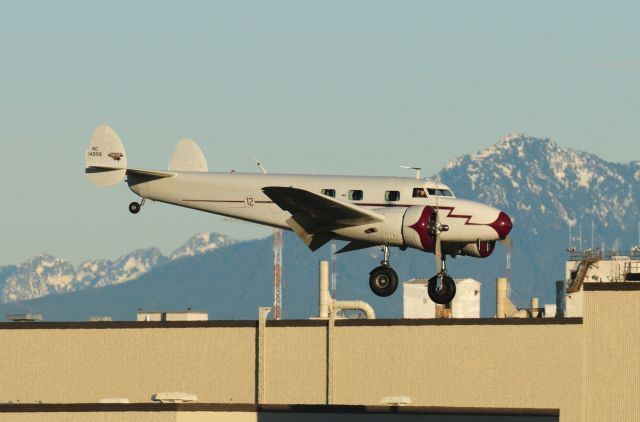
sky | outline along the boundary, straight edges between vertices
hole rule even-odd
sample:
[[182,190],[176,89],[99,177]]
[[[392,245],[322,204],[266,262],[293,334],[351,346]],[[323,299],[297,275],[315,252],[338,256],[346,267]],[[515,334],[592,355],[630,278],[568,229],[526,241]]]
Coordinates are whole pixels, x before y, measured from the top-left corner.
[[210,171],[258,171],[252,157],[256,155],[270,172],[411,176],[398,165],[421,166],[425,175],[435,174],[449,159],[486,148],[511,132],[555,139],[562,146],[585,150],[617,163],[639,159],[640,30],[638,2],[518,1],[241,1],[134,1],[1,2],[0,26],[0,265],[18,264],[40,250],[77,264],[88,259],[115,258],[136,248],[159,246],[166,255],[197,232],[213,231],[241,239],[268,236],[272,230],[247,223],[230,222],[221,217],[162,204],[148,204],[138,216],[130,215],[126,206],[137,197],[123,183],[113,188],[95,188],[84,176],[84,154],[95,127],[110,124],[122,138],[131,167],[166,169],[176,142],[186,137],[196,140],[207,157]]

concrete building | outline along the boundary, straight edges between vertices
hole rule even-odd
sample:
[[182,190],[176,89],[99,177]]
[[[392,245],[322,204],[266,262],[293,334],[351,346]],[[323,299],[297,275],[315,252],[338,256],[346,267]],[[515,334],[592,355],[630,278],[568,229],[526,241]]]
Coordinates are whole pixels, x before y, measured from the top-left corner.
[[[583,318],[377,320],[109,322],[60,323],[40,322],[0,323],[0,421],[50,420],[55,421],[206,421],[215,417],[239,421],[312,419],[317,420],[421,420],[440,421],[481,420],[554,420],[569,421],[640,420],[640,283],[585,283]],[[200,401],[186,404],[151,404],[152,393],[174,391],[195,394]],[[412,403],[404,407],[385,406],[381,401],[388,396],[407,396]],[[127,398],[131,403],[98,403],[104,398]]]
[[563,311],[565,317],[582,317],[584,305],[583,294],[583,285],[590,283],[619,283],[640,281],[640,251],[637,246],[630,252],[588,250],[579,252],[573,250],[566,264],[566,296]]

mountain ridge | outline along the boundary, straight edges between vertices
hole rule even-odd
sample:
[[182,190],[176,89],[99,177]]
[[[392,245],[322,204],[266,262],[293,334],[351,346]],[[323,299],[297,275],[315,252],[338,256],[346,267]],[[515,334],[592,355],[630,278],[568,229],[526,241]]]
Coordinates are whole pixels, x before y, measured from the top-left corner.
[[82,263],[76,268],[68,261],[39,251],[25,261],[14,266],[0,267],[1,302],[5,303],[35,299],[53,294],[68,293],[91,288],[98,288],[125,283],[136,279],[155,268],[168,262],[205,253],[235,242],[226,236],[214,233],[200,233],[193,236],[167,257],[163,256],[159,248],[155,247],[134,250],[113,260],[103,259],[89,260]]

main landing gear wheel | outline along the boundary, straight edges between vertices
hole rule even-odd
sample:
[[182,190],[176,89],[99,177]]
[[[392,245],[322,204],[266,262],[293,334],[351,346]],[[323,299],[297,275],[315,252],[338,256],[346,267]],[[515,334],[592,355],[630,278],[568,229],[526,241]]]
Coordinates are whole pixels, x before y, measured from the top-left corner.
[[371,290],[378,296],[385,297],[392,295],[396,291],[398,284],[398,277],[396,272],[389,266],[381,265],[370,272],[369,282]]
[[444,274],[440,283],[438,284],[439,275],[436,275],[429,279],[428,284],[428,295],[432,301],[438,304],[448,304],[455,297],[456,291],[456,286],[454,280],[448,275]]

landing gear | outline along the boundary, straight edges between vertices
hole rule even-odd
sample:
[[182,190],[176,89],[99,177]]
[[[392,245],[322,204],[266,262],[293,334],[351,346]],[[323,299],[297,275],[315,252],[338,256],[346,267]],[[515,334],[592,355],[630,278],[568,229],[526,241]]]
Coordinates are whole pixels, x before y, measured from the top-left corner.
[[145,198],[142,198],[141,202],[139,203],[135,202],[131,202],[129,205],[129,211],[133,214],[138,214],[140,211],[145,202]]
[[391,295],[396,291],[398,284],[398,277],[396,272],[389,265],[389,247],[385,245],[380,247],[384,253],[384,257],[380,265],[370,272],[370,276],[369,281],[370,287],[374,294],[381,297],[386,297]]
[[429,279],[427,288],[430,299],[437,304],[447,304],[451,302],[455,296],[456,292],[456,287],[455,282],[451,277],[447,275],[446,264],[444,256],[442,258],[442,270],[437,274]]
[[398,285],[398,277],[396,272],[390,267],[381,265],[370,272],[369,282],[371,290],[378,296],[383,297],[387,297],[394,293]]

